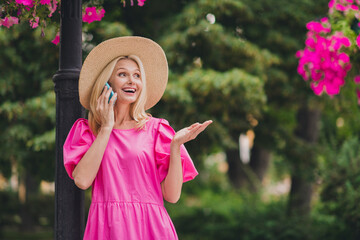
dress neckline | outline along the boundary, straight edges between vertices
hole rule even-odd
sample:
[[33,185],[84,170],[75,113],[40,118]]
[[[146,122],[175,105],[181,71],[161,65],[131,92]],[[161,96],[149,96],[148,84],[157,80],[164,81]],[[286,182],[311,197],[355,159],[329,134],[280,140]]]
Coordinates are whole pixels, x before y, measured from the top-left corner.
[[[114,128],[111,130],[120,131],[132,131],[137,130],[137,127],[132,127],[134,128],[124,129]],[[147,126],[148,123],[152,118],[150,115],[149,120],[145,123]]]

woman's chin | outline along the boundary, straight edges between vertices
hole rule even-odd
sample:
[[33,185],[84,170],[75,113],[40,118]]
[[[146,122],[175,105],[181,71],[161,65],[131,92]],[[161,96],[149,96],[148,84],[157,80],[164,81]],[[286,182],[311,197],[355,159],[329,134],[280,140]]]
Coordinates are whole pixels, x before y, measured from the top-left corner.
[[116,105],[130,105],[136,102],[137,98],[123,98],[121,99],[117,99],[116,101]]

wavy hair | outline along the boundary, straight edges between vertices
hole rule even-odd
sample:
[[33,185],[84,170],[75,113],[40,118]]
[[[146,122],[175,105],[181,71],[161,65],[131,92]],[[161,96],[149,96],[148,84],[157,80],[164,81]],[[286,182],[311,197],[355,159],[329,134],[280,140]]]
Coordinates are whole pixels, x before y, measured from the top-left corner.
[[131,104],[130,109],[130,117],[136,121],[136,127],[138,131],[145,128],[146,123],[151,115],[145,112],[145,106],[147,98],[146,85],[146,77],[144,69],[142,62],[138,56],[134,55],[127,56],[121,56],[115,59],[108,64],[102,71],[97,78],[93,87],[90,98],[90,107],[88,117],[90,128],[96,136],[101,126],[101,119],[99,115],[96,110],[97,104],[97,100],[101,94],[103,90],[105,85],[109,80],[112,74],[117,63],[122,59],[129,59],[134,61],[138,65],[140,72],[143,86],[139,96],[135,102]]

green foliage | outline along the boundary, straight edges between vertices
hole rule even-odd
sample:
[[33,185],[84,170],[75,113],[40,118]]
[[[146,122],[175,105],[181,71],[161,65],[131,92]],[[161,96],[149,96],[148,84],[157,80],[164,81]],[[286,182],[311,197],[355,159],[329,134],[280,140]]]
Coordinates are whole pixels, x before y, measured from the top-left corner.
[[[269,66],[280,61],[275,57],[266,49],[262,49],[245,39],[234,34],[234,29],[228,29],[226,18],[233,17],[238,13],[244,11],[243,3],[231,0],[223,1],[206,1],[196,1],[186,6],[181,14],[177,15],[173,20],[168,33],[164,35],[160,42],[166,51],[170,66],[173,70],[177,72],[185,70],[192,66],[194,60],[200,59],[203,68],[210,68],[220,71],[226,71],[235,68],[239,68],[243,69],[249,73],[260,76],[264,76],[264,70]],[[213,23],[206,19],[207,14],[213,14],[217,21]]]
[[[167,118],[176,130],[195,122],[213,119],[214,123],[193,142],[186,144],[200,172],[195,184],[184,184],[184,193],[178,205],[166,205],[181,239],[247,239],[251,240],[326,239],[353,238],[355,226],[359,228],[359,210],[356,204],[359,200],[358,140],[345,140],[359,131],[359,113],[357,104],[350,103],[350,98],[356,98],[353,84],[346,84],[346,94],[332,99],[315,97],[296,72],[297,60],[293,54],[304,45],[305,23],[326,14],[328,0],[314,1],[307,0],[301,1],[270,0],[264,1],[238,0],[152,1],[142,8],[115,8],[120,1],[111,0],[103,2],[107,13],[103,21],[84,26],[84,58],[93,46],[108,38],[132,34],[151,37],[163,46],[168,58],[171,72],[168,86],[162,101],[150,112],[155,116]],[[11,165],[16,163],[20,171],[27,171],[41,179],[53,180],[54,157],[55,126],[55,99],[51,77],[57,69],[58,48],[49,43],[49,39],[40,39],[40,31],[33,32],[22,25],[0,30],[0,118],[0,170],[7,178],[11,172]],[[264,202],[258,195],[252,196],[245,192],[232,192],[226,176],[208,167],[204,156],[236,147],[239,134],[249,129],[255,130],[257,144],[276,152],[277,162],[284,175],[295,169],[313,177],[318,161],[323,162],[324,168],[320,175],[325,186],[321,195],[324,202],[308,220],[286,217],[286,198]],[[322,139],[335,138],[335,142],[345,142],[339,153],[337,143],[322,158],[316,159],[319,148],[293,137],[297,123],[296,112],[303,103],[324,109],[324,117],[322,123]],[[36,222],[47,226],[52,224],[52,199],[29,199]],[[1,197],[1,220],[17,226],[21,220],[16,211],[20,207],[15,194]],[[336,127],[336,120],[343,118],[344,126]],[[215,18],[213,25],[208,18],[212,14]],[[56,30],[48,28],[52,33],[44,36],[53,36]]]
[[[14,239],[4,233],[6,229],[14,229],[15,226],[18,227],[22,224],[21,211],[25,209],[28,209],[29,216],[34,225],[38,226],[38,229],[51,229],[54,224],[54,218],[55,220],[54,212],[54,195],[31,195],[27,201],[25,205],[21,204],[16,193],[9,191],[0,191],[0,239]],[[28,238],[30,234],[28,233],[23,234]]]
[[[0,126],[2,130],[0,133],[0,172],[8,178],[11,173],[11,166],[17,166],[20,173],[26,171],[30,174],[36,176],[37,180],[43,179],[52,180],[54,173],[54,150],[55,140],[54,136],[55,116],[55,95],[53,91],[53,83],[50,79],[57,69],[57,63],[58,49],[47,40],[40,38],[38,32],[28,29],[28,26],[21,25],[17,25],[8,30],[0,29],[0,54],[2,57],[0,60],[0,69],[4,69],[0,77]],[[49,32],[54,29],[48,29]]]
[[360,116],[359,106],[357,102],[356,89],[356,85],[352,80],[347,82],[341,91],[342,93],[336,96],[331,99],[330,98],[324,101],[324,117],[321,124],[322,130],[322,138],[326,145],[331,141],[335,141],[339,143],[343,142],[347,139],[352,137],[360,132],[360,125],[358,124]]
[[167,30],[158,41],[166,52],[170,68],[172,73],[166,93],[161,102],[152,110],[152,114],[167,118],[177,129],[195,122],[211,119],[215,122],[201,135],[196,143],[189,142],[187,146],[194,157],[207,153],[235,148],[239,148],[237,143],[240,133],[253,128],[262,117],[266,107],[267,98],[264,89],[264,84],[268,80],[266,72],[273,66],[279,63],[280,59],[266,49],[258,46],[236,32],[238,28],[234,22],[239,22],[242,17],[247,15],[249,10],[241,1],[229,0],[217,1],[199,0],[189,2],[178,14],[171,16],[167,22]]
[[14,192],[0,191],[0,203],[1,201],[0,208],[0,238],[1,236],[1,232],[2,228],[6,225],[11,225],[18,224],[18,222],[19,216],[15,216],[20,213],[18,213],[18,209],[20,208],[20,204],[19,204],[17,195]]
[[[236,134],[247,129],[251,128],[251,122],[245,117],[257,118],[261,117],[262,108],[266,100],[263,90],[263,82],[257,77],[251,75],[240,69],[235,69],[224,72],[219,72],[212,70],[194,69],[181,76],[175,76],[173,75],[163,98],[156,108],[161,110],[160,115],[167,118],[170,122],[175,122],[174,127],[178,129],[194,122],[210,119],[214,121],[213,125],[206,132],[199,136],[199,140],[195,144],[189,143],[188,145],[192,154],[196,155],[202,153],[210,153],[212,149],[225,149],[237,147],[237,143],[234,140]],[[156,113],[155,110],[151,111]]]
[[229,240],[233,239],[252,240],[304,240],[337,239],[333,237],[324,238],[325,234],[334,222],[325,215],[317,214],[306,220],[299,218],[286,216],[286,199],[272,200],[265,202],[256,196],[243,192],[240,194],[229,191],[215,192],[208,188],[203,188],[203,190],[195,195],[189,195],[183,196],[180,202],[176,205],[167,205],[168,212],[173,220],[180,239],[189,240]]
[[132,35],[131,29],[130,31],[127,27],[127,26],[122,23],[116,21],[114,22],[108,22],[104,20],[100,22],[94,22],[90,24],[82,26],[85,31],[86,29],[86,34],[84,34],[83,50],[86,52],[83,55],[84,60],[86,56],[91,49],[104,40],[116,37],[123,36],[127,36]]
[[321,191],[322,211],[330,215],[335,216],[339,224],[337,228],[338,231],[349,239],[358,239],[360,235],[360,208],[359,204],[360,200],[360,142],[356,136],[347,140],[340,146],[329,147],[324,154],[324,166],[320,175],[323,182],[322,190]]

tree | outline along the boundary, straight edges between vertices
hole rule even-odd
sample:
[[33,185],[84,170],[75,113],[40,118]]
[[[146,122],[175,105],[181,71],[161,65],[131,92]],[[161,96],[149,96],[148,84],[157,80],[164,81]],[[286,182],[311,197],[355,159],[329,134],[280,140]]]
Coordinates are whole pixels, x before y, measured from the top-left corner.
[[[19,174],[19,181],[26,185],[26,198],[22,200],[24,205],[27,198],[33,194],[37,193],[39,184],[42,179],[52,181],[53,177],[54,163],[53,159],[54,153],[55,134],[54,130],[55,112],[55,101],[54,94],[52,90],[53,84],[51,80],[51,76],[56,68],[57,49],[46,39],[40,39],[39,32],[34,32],[26,28],[22,25],[18,25],[10,30],[0,29],[1,54],[0,67],[2,71],[0,78],[1,91],[0,94],[0,123],[2,131],[0,133],[0,150],[2,154],[0,155],[1,173],[8,178],[11,174],[11,168],[16,167]],[[25,206],[23,212],[23,222],[25,227],[32,222],[28,215]]]
[[[269,151],[275,150],[278,154],[285,155],[291,174],[292,184],[289,201],[289,212],[300,212],[308,215],[310,209],[311,189],[313,178],[313,169],[316,164],[316,155],[310,154],[316,147],[320,115],[313,108],[317,101],[305,87],[296,74],[296,59],[294,55],[303,38],[302,35],[304,31],[303,23],[311,19],[318,18],[323,13],[325,1],[316,2],[310,1],[293,2],[285,1],[268,1],[256,2],[243,0],[250,10],[250,17],[242,19],[241,26],[250,26],[244,29],[244,36],[255,44],[267,49],[281,60],[277,65],[272,67],[267,73],[268,80],[265,85],[266,93],[268,100],[268,107],[263,119],[255,130],[255,140],[251,162],[255,161],[256,165],[268,164]],[[257,159],[256,156],[264,156],[268,157],[263,159]],[[307,135],[310,131],[314,136]],[[313,130],[307,127],[314,127]],[[254,154],[257,150],[258,154]],[[305,209],[305,211],[298,210]]]
[[[345,79],[354,78],[354,82],[358,84],[360,81],[360,76],[355,76],[358,72],[359,49],[360,45],[359,24],[360,13],[359,9],[360,1],[355,1],[332,0],[327,4],[323,2],[323,13],[329,12],[329,17],[318,18],[318,20],[312,19],[306,26],[308,30],[305,49],[297,52],[297,57],[299,57],[298,73],[306,80],[311,79],[310,87],[317,96],[325,93],[332,97],[339,94],[341,88],[345,83]],[[292,188],[290,202],[290,209],[294,213],[309,214],[310,202],[311,198],[304,198],[304,193],[311,191],[311,186],[303,180],[303,174],[294,174],[293,181],[294,188]],[[312,106],[311,110],[305,108],[301,109],[305,116],[300,119],[304,122],[298,129],[297,134],[300,138],[305,139],[312,143],[316,141],[319,130],[319,115],[322,110],[319,106]],[[317,155],[316,148],[312,147],[309,152],[313,159]],[[360,99],[360,92],[357,88],[357,98]],[[344,98],[353,97],[353,93]],[[350,108],[346,105],[345,108]]]
[[[192,121],[201,121],[207,119],[214,119],[214,124],[203,137],[208,140],[202,146],[201,141],[188,145],[193,154],[222,150],[226,152],[229,168],[229,177],[236,189],[244,184],[243,178],[252,172],[240,161],[238,141],[240,133],[254,128],[262,115],[266,101],[264,93],[264,84],[266,80],[266,71],[279,60],[267,50],[261,48],[236,33],[236,27],[231,25],[247,13],[246,7],[241,1],[204,1],[189,3],[180,14],[171,18],[170,30],[161,38],[160,42],[164,47],[167,54],[170,67],[173,73],[169,86],[170,91],[163,97],[163,104],[158,107],[172,114],[166,116],[172,119],[178,126],[188,124]],[[175,105],[176,101],[182,105]]]
[[[196,113],[202,113],[203,119],[217,116],[213,128],[216,133],[208,132],[206,138],[214,142],[206,147],[217,145],[227,153],[227,159],[230,167],[229,178],[236,188],[247,185],[256,190],[265,174],[272,152],[286,156],[286,161],[293,180],[289,203],[289,212],[299,212],[305,215],[309,214],[312,184],[316,162],[317,135],[319,135],[320,112],[314,106],[319,103],[320,98],[315,98],[302,82],[297,74],[295,53],[302,43],[305,30],[304,23],[321,16],[326,8],[325,1],[316,2],[310,1],[293,2],[283,1],[212,1],[200,0],[188,4],[179,14],[169,19],[169,31],[159,42],[165,47],[173,75],[168,88],[174,91],[165,95],[163,108],[172,104],[172,109],[166,110],[175,121],[183,125],[186,120],[196,119]],[[216,106],[218,99],[209,97],[221,92],[215,85],[214,93],[208,90],[209,79],[213,78],[206,69],[214,69],[222,80],[231,69],[238,69],[258,78],[264,87],[259,87],[253,92],[250,86],[244,87],[244,92],[237,92],[237,85],[228,85],[232,92],[231,96],[223,96],[224,102],[238,101],[233,106],[237,111],[228,111],[228,108],[216,108],[218,112],[211,111],[212,106]],[[240,163],[237,144],[239,134],[248,129],[254,129],[256,137],[249,166]],[[244,93],[259,96],[259,88],[264,88],[267,101],[265,108],[264,101],[250,101],[254,104],[247,110],[241,97],[247,98]],[[197,145],[191,147],[191,151],[206,152]],[[195,91],[193,86],[200,82],[205,85]],[[237,81],[245,83],[244,79],[252,79],[249,75]],[[192,78],[187,82],[187,77],[195,75],[200,79]],[[183,107],[177,106],[174,102],[180,102]],[[230,118],[235,124],[228,124]],[[250,124],[257,121],[257,126]]]

